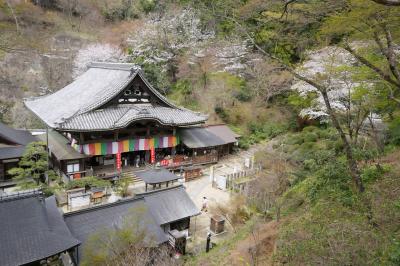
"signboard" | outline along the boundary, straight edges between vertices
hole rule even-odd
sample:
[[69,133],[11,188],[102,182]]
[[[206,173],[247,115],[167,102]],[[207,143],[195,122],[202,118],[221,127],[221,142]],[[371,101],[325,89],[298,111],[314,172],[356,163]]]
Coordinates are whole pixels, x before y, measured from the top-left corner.
[[155,163],[155,150],[153,147],[150,151],[150,156],[151,154],[150,159],[152,161],[150,161],[152,164]]
[[117,171],[120,171],[121,169],[121,153],[117,153],[116,156],[116,165]]

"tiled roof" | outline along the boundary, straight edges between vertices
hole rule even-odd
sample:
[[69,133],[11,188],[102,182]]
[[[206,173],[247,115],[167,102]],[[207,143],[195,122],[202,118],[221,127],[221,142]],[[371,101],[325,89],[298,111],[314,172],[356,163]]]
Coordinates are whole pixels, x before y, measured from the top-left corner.
[[60,253],[80,244],[80,242],[71,235],[62,218],[61,214],[57,208],[54,196],[44,200],[34,194],[26,196],[0,200],[0,224],[1,232],[0,259],[1,265],[8,266],[25,264],[37,261]]
[[0,139],[4,139],[9,142],[14,144],[25,145],[31,142],[36,141],[37,141],[35,138],[29,131],[25,130],[18,130],[10,127],[0,122]]
[[122,69],[119,64],[114,68],[105,68],[97,65],[93,65],[83,74],[67,86],[57,91],[52,94],[41,97],[25,100],[26,106],[45,122],[49,126],[53,128],[57,128],[57,124],[61,123],[66,119],[83,112],[93,110],[91,109],[106,102],[117,94],[131,81],[132,81],[138,72],[134,65],[127,65]]
[[[25,105],[40,118],[51,128],[70,130],[105,130],[123,127],[136,120],[143,119],[152,119],[168,125],[189,125],[202,123],[207,119],[206,117],[176,106],[170,102],[155,89],[148,82],[134,64],[108,63],[92,63],[88,70],[70,84],[50,95],[25,100]],[[118,95],[132,82],[135,77],[140,77],[153,95],[158,98],[160,102],[165,107],[155,106],[148,108],[150,114],[144,115],[139,113],[137,109],[131,106],[129,111],[121,109],[117,106],[109,107],[99,112],[104,112],[101,116],[96,111]]]
[[72,117],[60,125],[60,129],[67,130],[79,130],[83,131],[100,130],[98,131],[105,130],[123,128],[135,121],[142,120],[153,120],[165,125],[185,125],[198,124],[204,122],[207,118],[204,116],[187,110],[177,109],[167,107],[153,106],[149,105],[143,106],[137,106],[125,104],[122,104],[117,106],[93,111]]

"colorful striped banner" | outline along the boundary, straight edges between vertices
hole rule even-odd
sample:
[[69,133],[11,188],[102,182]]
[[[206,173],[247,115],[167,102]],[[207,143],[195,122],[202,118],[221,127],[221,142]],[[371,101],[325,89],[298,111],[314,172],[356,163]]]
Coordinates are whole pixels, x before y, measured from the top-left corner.
[[107,155],[120,153],[134,151],[149,150],[159,148],[166,148],[173,147],[177,146],[180,142],[178,136],[165,136],[161,137],[148,138],[143,138],[124,140],[117,142],[113,142],[93,143],[81,145],[76,144],[76,142],[72,142],[71,146],[80,153],[88,155]]

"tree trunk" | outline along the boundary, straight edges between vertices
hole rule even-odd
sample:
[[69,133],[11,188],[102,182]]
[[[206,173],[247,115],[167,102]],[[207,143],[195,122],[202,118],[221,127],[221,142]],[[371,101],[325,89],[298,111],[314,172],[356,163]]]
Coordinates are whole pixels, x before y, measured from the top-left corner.
[[363,192],[364,191],[364,187],[362,182],[356,160],[354,158],[352,148],[343,130],[340,125],[332,108],[326,90],[320,90],[321,93],[323,97],[325,105],[326,105],[328,113],[332,121],[333,125],[337,130],[344,145],[347,161],[351,176],[356,187],[359,192]]

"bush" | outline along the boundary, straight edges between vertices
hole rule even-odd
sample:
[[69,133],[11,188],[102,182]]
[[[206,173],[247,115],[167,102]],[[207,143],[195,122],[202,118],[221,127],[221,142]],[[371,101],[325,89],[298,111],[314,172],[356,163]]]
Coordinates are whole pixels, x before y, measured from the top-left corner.
[[215,113],[225,122],[228,120],[229,116],[225,109],[223,107],[217,106],[214,109]]
[[383,165],[379,167],[376,166],[378,165],[370,165],[372,166],[368,166],[363,169],[362,170],[361,177],[363,181],[363,182],[368,183],[372,182],[380,178],[385,173],[389,172],[390,170],[390,166],[388,165]]
[[400,145],[400,117],[399,117],[395,119],[389,124],[389,140],[392,144],[399,145]]
[[317,134],[313,132],[309,132],[309,133],[304,134],[304,142],[316,142],[318,140],[318,136]]

